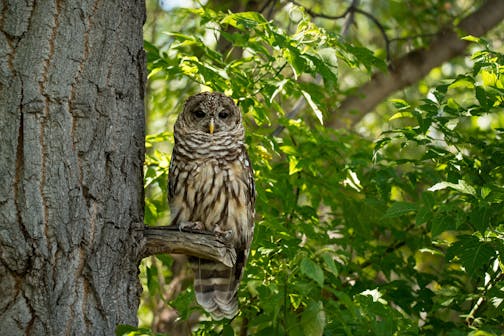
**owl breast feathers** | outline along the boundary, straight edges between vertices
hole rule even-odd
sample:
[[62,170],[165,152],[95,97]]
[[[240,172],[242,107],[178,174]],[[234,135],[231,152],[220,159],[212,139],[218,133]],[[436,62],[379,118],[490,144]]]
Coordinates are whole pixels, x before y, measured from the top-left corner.
[[252,241],[254,225],[255,190],[252,170],[244,144],[244,130],[240,111],[231,98],[219,93],[204,92],[193,96],[188,99],[174,126],[175,145],[173,150],[169,173],[169,197],[172,224],[181,227],[192,227],[225,235],[231,242],[237,253],[237,260],[234,267],[230,268],[218,262],[196,258],[191,259],[195,277],[194,286],[197,301],[214,319],[233,318],[238,312],[237,292]]

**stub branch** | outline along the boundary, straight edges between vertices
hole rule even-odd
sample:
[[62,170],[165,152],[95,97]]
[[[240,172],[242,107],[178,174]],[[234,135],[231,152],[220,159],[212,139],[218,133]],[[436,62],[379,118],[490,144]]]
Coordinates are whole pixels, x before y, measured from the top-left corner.
[[164,253],[181,254],[212,260],[220,262],[229,267],[233,267],[236,261],[236,251],[227,243],[223,237],[216,236],[214,233],[197,230],[185,231],[173,226],[154,227],[144,226],[144,237],[146,241],[141,257],[144,258],[152,255]]

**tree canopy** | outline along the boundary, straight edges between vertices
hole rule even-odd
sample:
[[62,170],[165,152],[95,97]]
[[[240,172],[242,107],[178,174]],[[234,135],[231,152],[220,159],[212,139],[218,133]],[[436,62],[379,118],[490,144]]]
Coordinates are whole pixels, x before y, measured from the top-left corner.
[[149,76],[145,174],[146,203],[145,218],[147,225],[167,225],[169,216],[166,193],[168,168],[173,138],[173,123],[186,97],[203,90],[222,91],[236,100],[244,114],[249,152],[254,167],[257,192],[257,217],[254,242],[239,294],[241,313],[232,321],[211,321],[196,304],[183,257],[160,255],[146,259],[141,266],[145,297],[138,316],[143,324],[139,329],[125,327],[117,333],[146,334],[187,334],[191,330],[198,335],[499,335],[504,333],[504,138],[504,64],[503,1],[388,1],[378,0],[346,1],[298,1],[209,1],[206,5],[162,10],[154,0],[147,3],[149,12],[145,32]]

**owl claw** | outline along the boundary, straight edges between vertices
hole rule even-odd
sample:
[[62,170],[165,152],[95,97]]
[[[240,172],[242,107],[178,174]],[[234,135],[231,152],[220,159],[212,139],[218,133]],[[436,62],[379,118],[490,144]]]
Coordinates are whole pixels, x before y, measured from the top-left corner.
[[194,230],[200,230],[200,231],[204,230],[204,226],[202,222],[197,221],[195,222],[188,221],[184,221],[178,224],[179,231],[188,231],[192,232]]
[[233,230],[228,230],[224,231],[222,230],[218,227],[216,227],[213,232],[214,232],[215,236],[216,236],[223,239],[227,241],[231,239],[233,235]]

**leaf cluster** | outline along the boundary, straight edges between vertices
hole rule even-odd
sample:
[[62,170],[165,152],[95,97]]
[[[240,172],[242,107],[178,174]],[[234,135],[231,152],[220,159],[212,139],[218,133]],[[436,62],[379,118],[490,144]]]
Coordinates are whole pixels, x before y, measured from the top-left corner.
[[[254,167],[257,192],[257,217],[254,241],[240,292],[241,314],[233,321],[202,321],[195,330],[196,335],[232,335],[240,333],[258,335],[380,335],[481,334],[496,335],[503,332],[504,286],[503,275],[504,225],[504,154],[503,129],[504,57],[482,40],[466,37],[480,47],[473,57],[473,70],[436,84],[420,102],[394,99],[395,111],[381,137],[374,141],[352,131],[330,129],[323,126],[326,111],[334,110],[335,101],[341,93],[338,68],[343,64],[360,72],[384,68],[384,62],[366,48],[353,45],[318,26],[302,15],[292,35],[256,12],[224,13],[202,8],[183,12],[199,23],[183,31],[168,34],[169,42],[161,48],[146,42],[150,83],[181,84],[170,96],[192,93],[202,87],[227,93],[237,101],[246,117],[249,153]],[[167,220],[166,191],[171,132],[164,130],[147,136],[146,185],[146,223],[155,225]],[[144,263],[144,285],[148,290],[146,306],[167,288],[161,283],[174,278],[171,258],[164,256]],[[178,310],[181,319],[188,320],[196,313],[204,314],[195,304],[189,281],[178,297],[165,303]],[[172,112],[163,112],[158,103],[166,100],[153,92],[152,109],[172,123]],[[225,43],[232,45],[231,51],[219,49]],[[234,57],[232,50],[240,49],[242,57]],[[175,111],[180,103],[170,103]]]

